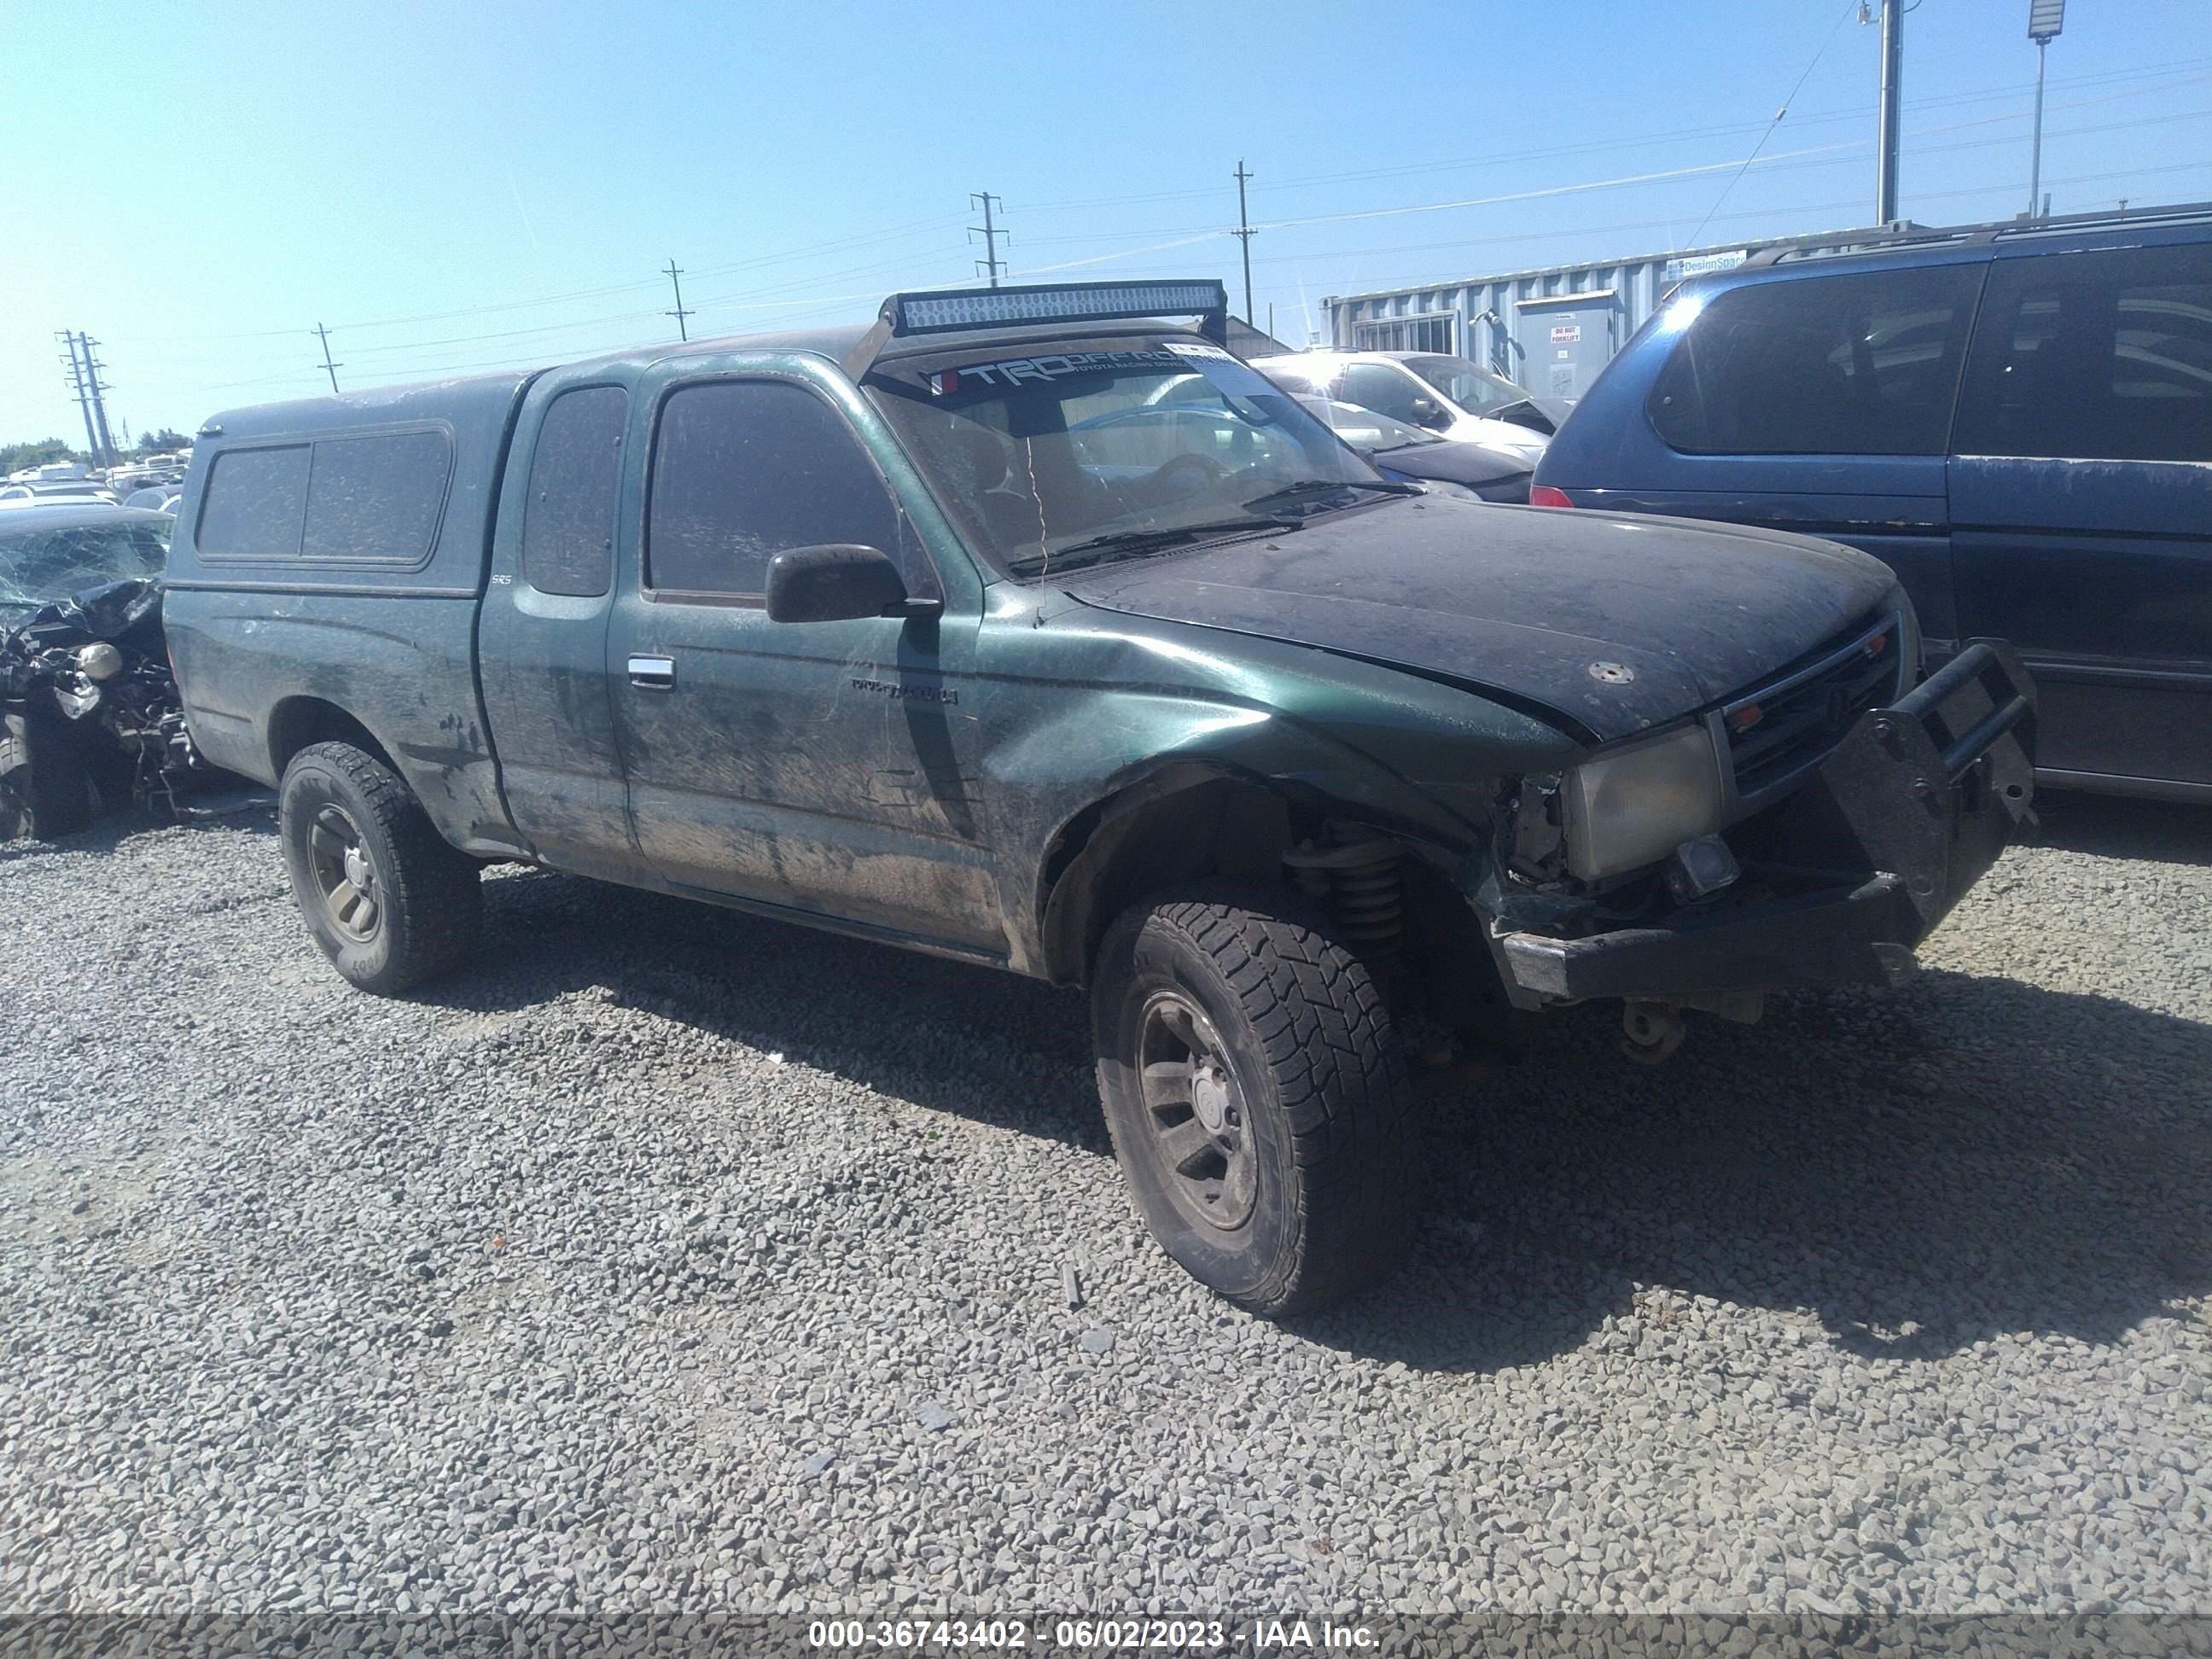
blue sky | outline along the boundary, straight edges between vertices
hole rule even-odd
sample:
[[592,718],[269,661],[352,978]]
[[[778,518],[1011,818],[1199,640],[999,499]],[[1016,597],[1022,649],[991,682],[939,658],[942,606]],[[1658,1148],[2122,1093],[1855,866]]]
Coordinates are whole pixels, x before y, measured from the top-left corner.
[[[695,335],[867,317],[884,292],[972,278],[969,191],[1001,196],[1010,277],[1219,274],[1238,292],[1234,167],[1250,167],[1257,319],[1296,342],[1324,295],[1869,222],[1879,36],[1844,0],[1691,0],[1402,6],[1273,3],[680,5],[130,3],[94,7],[14,8],[0,36],[0,139],[11,162],[0,242],[0,441],[82,434],[52,335],[80,328],[101,340],[114,417],[189,430],[218,408],[321,390],[314,324],[326,322],[347,387],[546,361],[673,334],[664,264],[680,264]],[[2057,210],[2212,198],[2212,0],[2074,0],[2051,55],[2044,174]],[[1918,0],[1907,21],[1903,210],[1929,223],[2009,216],[2025,206],[2035,50],[2024,35],[2027,0]]]

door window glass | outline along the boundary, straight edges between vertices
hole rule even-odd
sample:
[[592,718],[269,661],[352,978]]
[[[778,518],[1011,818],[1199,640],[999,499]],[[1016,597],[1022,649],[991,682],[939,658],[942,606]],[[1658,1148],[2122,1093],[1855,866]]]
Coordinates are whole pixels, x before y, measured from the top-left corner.
[[761,593],[769,559],[783,550],[827,544],[854,544],[878,547],[899,561],[911,592],[934,593],[934,582],[917,582],[918,557],[902,550],[899,516],[888,491],[845,419],[823,398],[799,386],[781,382],[729,380],[681,386],[663,404],[654,448],[647,525],[647,580],[656,589],[747,596]]
[[1647,406],[1655,430],[1672,448],[1692,453],[1944,454],[1969,316],[1984,269],[1977,264],[1800,278],[1736,289],[1718,295],[1689,325],[1656,382]]
[[1415,422],[1414,400],[1424,394],[1419,384],[1395,367],[1363,362],[1346,368],[1340,387],[1331,393],[1341,399],[1407,422]]
[[621,447],[629,407],[627,392],[617,386],[592,386],[563,392],[551,402],[544,418],[532,458],[520,556],[526,580],[541,592],[573,596],[601,596],[611,589]]
[[1960,413],[1956,449],[1966,454],[2041,458],[2212,461],[2212,246],[2201,245],[2045,256],[2000,261],[1991,274]]

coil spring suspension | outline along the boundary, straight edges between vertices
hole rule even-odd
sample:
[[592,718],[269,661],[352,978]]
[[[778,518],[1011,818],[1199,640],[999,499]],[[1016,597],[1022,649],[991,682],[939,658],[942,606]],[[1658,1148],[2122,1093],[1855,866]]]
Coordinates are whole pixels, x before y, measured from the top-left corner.
[[1401,945],[1404,928],[1403,896],[1399,866],[1401,849],[1395,842],[1373,839],[1327,847],[1309,842],[1285,854],[1284,860],[1299,890],[1327,908],[1347,945],[1368,962],[1384,962],[1396,957]]

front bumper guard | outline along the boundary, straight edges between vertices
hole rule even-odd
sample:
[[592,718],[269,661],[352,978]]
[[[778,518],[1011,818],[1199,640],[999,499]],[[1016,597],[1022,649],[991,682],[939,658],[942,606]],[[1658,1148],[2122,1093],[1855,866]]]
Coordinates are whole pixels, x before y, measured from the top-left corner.
[[1600,998],[1688,1001],[1703,995],[1846,983],[1898,984],[1915,969],[1914,949],[2000,854],[2016,826],[2033,818],[2035,690],[2011,648],[1996,641],[1976,641],[1895,705],[1865,714],[1808,782],[1782,805],[1762,842],[1778,856],[1751,861],[1731,890],[1645,926],[1571,938],[1516,931],[1499,934],[1497,945],[1515,1002],[1525,1006]]

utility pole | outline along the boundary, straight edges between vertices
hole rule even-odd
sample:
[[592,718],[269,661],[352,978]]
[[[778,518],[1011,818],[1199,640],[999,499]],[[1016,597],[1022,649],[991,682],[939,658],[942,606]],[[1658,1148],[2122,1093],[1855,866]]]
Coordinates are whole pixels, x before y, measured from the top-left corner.
[[1246,185],[1253,176],[1245,170],[1243,161],[1241,157],[1235,176],[1238,185],[1240,223],[1237,233],[1242,245],[1244,295],[1244,319],[1249,327],[1253,322],[1253,307],[1249,239],[1255,232],[1249,225],[1247,207]]
[[77,337],[79,349],[82,357],[86,387],[90,399],[94,423],[98,431],[102,465],[112,467],[116,464],[117,456],[107,423],[103,393],[107,388],[99,376],[103,366],[94,356],[94,348],[98,344],[80,331]]
[[1900,120],[1903,6],[1900,0],[1882,0],[1881,47],[1877,177],[1877,222],[1887,226],[1899,217],[1899,157]]
[[336,367],[342,367],[331,361],[326,327],[319,321],[315,330],[322,346],[325,367],[329,376],[333,395],[338,395],[339,389],[335,373]]
[[969,227],[971,234],[982,234],[986,240],[987,258],[975,263],[978,270],[987,275],[989,288],[997,288],[1003,264],[996,256],[997,238],[1004,233],[996,227],[994,216],[994,204],[1003,206],[1003,200],[987,191],[970,194],[971,206],[980,206],[984,222],[981,227]]
[[[2028,33],[2038,48],[2038,76],[2035,98],[2028,217],[2037,217],[2040,199],[2040,156],[2045,96],[2045,60],[2048,43],[2063,31],[2064,0],[2031,0]],[[2044,216],[2048,215],[2047,205],[2042,209]]]
[[86,433],[88,454],[94,465],[99,462],[99,447],[76,345],[76,335],[64,330],[56,336],[65,346],[72,392],[79,404]]
[[674,294],[675,309],[666,313],[672,316],[679,323],[679,339],[688,341],[688,331],[684,319],[693,313],[684,306],[680,286],[680,270],[672,258],[664,270],[671,278]]

